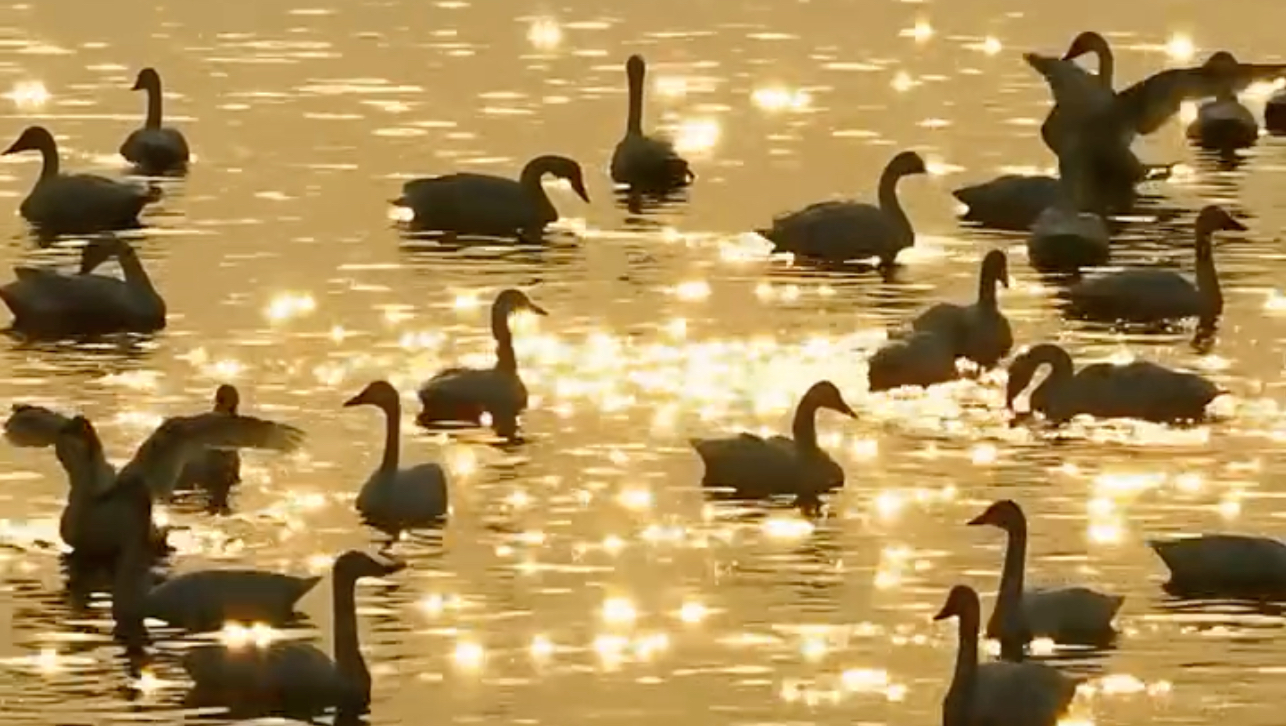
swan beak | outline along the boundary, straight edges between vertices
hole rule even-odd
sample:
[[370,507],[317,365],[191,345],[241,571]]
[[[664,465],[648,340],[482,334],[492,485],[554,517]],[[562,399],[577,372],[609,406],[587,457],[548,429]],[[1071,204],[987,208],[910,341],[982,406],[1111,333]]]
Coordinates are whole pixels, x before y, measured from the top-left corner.
[[531,312],[537,315],[544,316],[548,316],[548,312],[544,309],[534,303],[528,302],[526,308]]
[[1238,220],[1229,217],[1226,229],[1232,231],[1247,231],[1248,228]]
[[967,526],[973,526],[986,525],[990,523],[986,518],[986,513],[981,514],[967,522]]
[[132,92],[133,91],[141,90],[143,87],[141,83],[141,78],[137,80],[131,88]]
[[343,407],[351,407],[361,405],[367,402],[364,397],[365,392],[364,391],[349,399],[343,403]]
[[389,558],[386,558],[386,561],[381,563],[385,575],[390,575],[400,571],[406,568],[406,563],[402,561]]
[[939,621],[948,619],[954,615],[951,607],[951,603],[947,603],[933,618],[934,621]]
[[572,188],[583,201],[590,204],[590,199],[582,182],[577,181],[572,183]]
[[16,141],[10,146],[2,152],[0,152],[0,155],[7,155],[26,150],[26,146],[22,145],[22,139]]

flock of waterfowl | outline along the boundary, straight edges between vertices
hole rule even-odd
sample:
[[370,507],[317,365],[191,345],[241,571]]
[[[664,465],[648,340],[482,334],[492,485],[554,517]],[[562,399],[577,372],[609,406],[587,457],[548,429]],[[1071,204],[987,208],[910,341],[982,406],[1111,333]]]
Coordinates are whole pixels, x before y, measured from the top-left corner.
[[[192,631],[217,629],[227,621],[281,623],[319,579],[246,569],[190,572],[153,586],[150,563],[168,552],[165,531],[153,521],[152,506],[180,489],[203,489],[220,510],[240,478],[238,449],[292,452],[305,440],[302,429],[240,413],[237,389],[223,385],[210,411],[165,419],[118,472],[111,464],[90,420],[18,403],[3,428],[15,446],[52,448],[68,477],[69,492],[59,529],[75,567],[109,565],[116,632],[125,637],[145,637],[147,618]],[[1203,145],[1225,148],[1255,142],[1260,129],[1234,95],[1252,81],[1286,76],[1286,66],[1246,64],[1221,51],[1199,67],[1163,71],[1118,93],[1112,88],[1112,52],[1101,35],[1084,32],[1061,58],[1027,54],[1025,61],[1047,81],[1056,101],[1041,134],[1059,160],[1060,177],[1008,176],[956,191],[973,223],[1030,231],[1029,258],[1040,269],[1067,271],[1106,263],[1113,247],[1103,215],[1128,210],[1135,184],[1158,175],[1132,153],[1131,141],[1160,127],[1188,99],[1206,99],[1188,134]],[[1036,636],[1074,644],[1109,639],[1123,598],[1082,589],[1026,590],[1024,580],[1027,521],[1019,505],[1006,499],[968,523],[1003,529],[1009,540],[996,605],[984,633],[1001,642],[1001,660],[979,664],[980,603],[972,588],[955,586],[936,619],[959,619],[959,661],[943,706],[945,723],[978,726],[1047,726],[1067,708],[1077,683],[1050,666],[1024,659]],[[283,713],[365,713],[370,703],[371,676],[359,649],[353,588],[358,578],[386,576],[403,567],[384,551],[378,556],[349,551],[334,562],[335,658],[307,645],[278,643],[267,649],[196,648],[184,660],[197,702]],[[0,291],[20,335],[73,337],[162,330],[167,307],[128,242],[109,234],[89,240],[76,274],[22,266]],[[1030,394],[1032,412],[1055,426],[1082,415],[1182,424],[1200,421],[1220,389],[1200,376],[1144,362],[1076,367],[1067,351],[1044,342],[1010,359],[1005,404],[1011,410],[1042,366],[1051,372]],[[943,383],[962,376],[959,358],[985,370],[1002,364],[1014,349],[1014,335],[998,303],[997,286],[1008,285],[1008,259],[996,249],[981,260],[978,300],[969,304],[940,303],[913,319],[867,362],[871,391]],[[845,483],[844,470],[819,445],[814,418],[819,408],[857,417],[835,384],[821,380],[806,391],[798,403],[790,434],[766,439],[750,434],[691,440],[711,491],[738,498],[791,497],[807,508]],[[533,158],[516,180],[467,172],[410,181],[393,203],[412,211],[411,227],[438,234],[537,241],[558,215],[541,184],[544,175],[561,177],[588,202],[581,166],[565,156]],[[1170,324],[1190,319],[1212,327],[1224,309],[1212,255],[1212,232],[1246,229],[1221,208],[1209,205],[1196,217],[1196,283],[1174,272],[1140,268],[1082,278],[1065,288],[1069,314],[1113,324]],[[916,241],[912,223],[897,201],[896,184],[905,176],[926,173],[925,161],[912,150],[894,155],[878,181],[878,205],[828,200],[775,219],[760,235],[801,263],[874,259],[886,267]],[[502,437],[515,438],[529,399],[516,360],[509,317],[518,311],[547,314],[521,291],[499,293],[490,313],[497,360],[489,369],[444,369],[420,388],[418,424],[490,426]],[[5,153],[40,150],[44,168],[19,211],[42,234],[92,234],[135,226],[156,191],[107,178],[61,172],[53,135],[33,125]],[[385,417],[384,457],[356,495],[355,510],[365,522],[394,537],[410,529],[439,526],[448,515],[448,475],[434,462],[404,467],[399,458],[402,396],[388,382],[375,380],[342,406],[375,406]],[[1209,535],[1152,545],[1173,574],[1168,588],[1184,593],[1248,596],[1286,593],[1286,545],[1256,536]],[[610,159],[611,179],[639,193],[664,195],[695,182],[695,174],[667,140],[643,133],[644,60],[628,59],[629,109],[626,133]],[[153,69],[144,69],[133,88],[148,93],[147,120],[119,149],[144,175],[182,173],[191,155],[182,133],[162,125],[161,80]],[[1286,124],[1286,96],[1268,105],[1267,125]],[[110,257],[121,263],[123,279],[94,273]],[[1099,56],[1097,75],[1072,62],[1086,52]]]

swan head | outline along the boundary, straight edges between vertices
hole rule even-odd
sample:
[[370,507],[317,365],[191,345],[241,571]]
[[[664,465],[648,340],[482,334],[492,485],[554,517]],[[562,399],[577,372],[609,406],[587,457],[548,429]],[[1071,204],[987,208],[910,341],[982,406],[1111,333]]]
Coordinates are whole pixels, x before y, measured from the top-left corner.
[[1005,404],[1007,409],[1013,410],[1015,401],[1029,385],[1036,372],[1037,363],[1034,357],[1027,351],[1015,357],[1008,367]]
[[634,54],[629,57],[626,63],[626,67],[627,77],[632,81],[636,81],[641,82],[644,77],[646,70],[646,65],[642,56],[638,54]]
[[135,91],[140,90],[149,90],[159,88],[160,84],[160,77],[156,70],[150,67],[146,67],[139,71],[134,84],[131,89]]
[[36,125],[25,129],[14,143],[0,154],[7,155],[32,150],[42,151],[48,149],[56,148],[54,138],[50,132],[42,126]]
[[1101,54],[1109,47],[1104,37],[1096,31],[1084,31],[1076,36],[1061,59],[1069,61],[1090,53]]
[[1241,65],[1234,55],[1227,51],[1221,50],[1214,53],[1203,63],[1202,68],[1213,73],[1215,76],[1225,76],[1234,74],[1239,70]]
[[988,252],[982,263],[982,275],[984,279],[1002,284],[1006,288],[1010,287],[1007,257],[1002,250],[995,249]]
[[333,565],[333,572],[336,579],[346,579],[352,581],[362,578],[371,577],[380,577],[395,573],[405,568],[404,562],[381,556],[374,556],[367,553],[355,550],[350,550],[337,558]]
[[553,155],[539,157],[532,162],[531,166],[538,166],[541,174],[549,174],[567,181],[575,193],[586,203],[590,202],[584,181],[583,171],[579,163],[568,157]]
[[397,391],[388,381],[378,380],[367,385],[360,393],[344,402],[343,407],[350,407],[364,405],[372,405],[388,411],[397,410],[400,406],[400,397]]
[[968,526],[981,526],[986,525],[993,526],[1008,532],[1015,532],[1025,529],[1026,521],[1025,516],[1020,506],[1012,500],[998,500],[991,505],[982,513],[968,522]]
[[1208,205],[1199,212],[1196,223],[1200,238],[1202,232],[1207,234],[1216,231],[1246,231],[1247,227],[1236,219],[1222,207],[1218,205]]
[[536,304],[522,291],[510,288],[499,293],[493,304],[493,311],[502,315],[507,318],[510,314],[524,310],[540,316],[548,316],[547,311]]
[[61,464],[70,471],[74,467],[78,467],[89,461],[97,460],[102,454],[101,442],[92,423],[84,415],[77,415],[68,421],[59,431],[54,442],[55,454]]
[[824,380],[812,385],[803,398],[819,408],[825,408],[845,415],[851,418],[857,418],[856,414],[844,400],[837,386],[830,381]]
[[942,608],[934,617],[935,622],[955,617],[965,618],[971,615],[976,619],[980,610],[978,595],[974,589],[965,585],[957,585],[952,587]]
[[886,169],[887,172],[900,177],[915,174],[926,174],[928,170],[924,160],[916,151],[903,151],[895,156],[889,163]]
[[222,384],[217,388],[214,399],[214,411],[219,413],[236,414],[239,406],[239,393],[235,386],[228,384]]

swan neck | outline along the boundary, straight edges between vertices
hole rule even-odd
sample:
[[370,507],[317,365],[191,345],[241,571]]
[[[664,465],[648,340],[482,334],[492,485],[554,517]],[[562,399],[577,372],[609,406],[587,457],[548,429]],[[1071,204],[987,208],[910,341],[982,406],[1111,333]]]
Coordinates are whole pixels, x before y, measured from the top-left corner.
[[127,247],[118,252],[117,257],[126,281],[130,286],[138,289],[155,298],[160,298],[150,278],[138,257],[137,252]]
[[957,656],[952,680],[945,699],[943,720],[944,726],[956,726],[971,723],[972,703],[978,666],[979,613],[975,610],[971,612],[963,612],[958,615],[958,643]]
[[1217,317],[1222,314],[1223,304],[1222,292],[1213,256],[1213,246],[1210,230],[1200,227],[1197,231],[1196,254],[1196,283],[1198,291],[1204,299],[1206,304],[1206,317]]
[[43,180],[53,178],[58,176],[60,171],[60,164],[58,150],[56,145],[52,138],[50,138],[40,145],[39,149],[42,159],[42,168],[39,179]]
[[914,240],[914,233],[909,220],[902,207],[897,192],[897,184],[903,174],[891,168],[886,168],[880,177],[878,191],[878,199],[881,210],[896,226],[903,240],[908,244]]
[[1008,539],[1005,558],[992,623],[998,625],[1002,660],[1022,661],[1027,631],[1022,604],[1024,588],[1025,555],[1027,546],[1027,529],[1024,521],[1008,530]]
[[994,310],[997,308],[997,287],[999,283],[999,275],[992,267],[984,267],[979,280],[978,299],[979,307]]
[[155,82],[149,83],[146,87],[145,91],[147,95],[147,108],[145,124],[145,128],[152,129],[161,129],[162,121],[163,99],[161,86],[158,78]]
[[398,469],[399,459],[401,415],[400,401],[396,401],[381,407],[385,414],[386,424],[386,434],[381,469],[387,472],[394,472]]
[[517,369],[516,355],[513,345],[513,340],[509,320],[510,310],[508,306],[496,305],[492,312],[492,332],[496,343],[497,369],[504,372],[516,373]]
[[1113,88],[1114,72],[1114,55],[1105,40],[1096,44],[1094,51],[1097,57],[1099,68],[1098,75],[1103,84],[1109,88]]
[[643,134],[642,125],[644,86],[644,73],[629,73],[628,78],[628,109],[626,135],[640,136]]
[[792,424],[792,435],[797,447],[812,449],[818,449],[815,420],[818,406],[810,397],[805,396],[796,409]]
[[335,663],[342,680],[362,698],[362,705],[369,703],[371,683],[371,677],[361,652],[357,624],[355,597],[356,580],[351,577],[341,577],[335,576],[332,584],[333,596],[334,635]]
[[545,157],[539,157],[526,164],[520,176],[520,183],[528,195],[542,211],[542,217],[557,219],[556,210],[542,182],[543,176],[549,172],[549,163]]

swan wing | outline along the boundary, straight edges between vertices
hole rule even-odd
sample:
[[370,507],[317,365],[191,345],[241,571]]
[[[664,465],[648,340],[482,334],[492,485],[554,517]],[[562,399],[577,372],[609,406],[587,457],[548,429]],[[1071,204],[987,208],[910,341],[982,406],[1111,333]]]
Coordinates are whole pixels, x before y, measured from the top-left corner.
[[288,620],[293,613],[295,603],[320,581],[320,577],[299,577],[266,571],[243,569],[193,571],[173,578],[152,589],[146,597],[146,615],[192,631],[218,629],[229,621],[246,623],[261,622],[276,624]]
[[978,668],[973,703],[972,723],[994,726],[1055,726],[1060,716],[1065,713],[1075,693],[1076,681],[1064,675],[1054,668],[1030,661],[1019,663],[997,661],[983,664]]
[[1123,603],[1125,597],[1100,593],[1084,587],[1071,587],[1054,589],[1030,590],[1024,593],[1022,603],[1025,619],[1034,637],[1047,636],[1061,643],[1075,642],[1112,631],[1112,622]]

